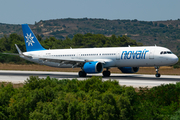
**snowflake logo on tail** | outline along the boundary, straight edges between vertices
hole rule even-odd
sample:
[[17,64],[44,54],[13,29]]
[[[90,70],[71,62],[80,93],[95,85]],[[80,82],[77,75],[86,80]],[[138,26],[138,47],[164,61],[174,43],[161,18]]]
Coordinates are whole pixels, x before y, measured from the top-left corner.
[[31,36],[31,32],[28,36],[28,33],[27,36],[25,36],[27,40],[26,39],[26,44],[27,42],[29,47],[31,45],[32,47],[34,42],[35,43],[33,40],[34,37]]

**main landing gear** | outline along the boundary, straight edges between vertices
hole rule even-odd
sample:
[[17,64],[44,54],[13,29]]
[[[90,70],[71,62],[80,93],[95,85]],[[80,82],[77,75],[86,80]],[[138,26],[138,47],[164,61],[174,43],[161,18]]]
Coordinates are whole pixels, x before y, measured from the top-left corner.
[[156,75],[156,77],[160,77],[162,75],[158,73],[159,69],[159,66],[157,66],[155,67],[156,71],[155,77]]
[[86,77],[87,73],[84,71],[79,71],[79,77]]
[[[105,77],[109,77],[111,73],[108,69],[107,67],[106,71],[103,71],[103,76]],[[78,75],[79,73],[79,77],[86,77],[87,73],[86,72],[82,70],[83,71],[79,71]]]
[[108,69],[107,67],[106,71],[103,71],[103,76],[105,77],[109,77],[111,73]]

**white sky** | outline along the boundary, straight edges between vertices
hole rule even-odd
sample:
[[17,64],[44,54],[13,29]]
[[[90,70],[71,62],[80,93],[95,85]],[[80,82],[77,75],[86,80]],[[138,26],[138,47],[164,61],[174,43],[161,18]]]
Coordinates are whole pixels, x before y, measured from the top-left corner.
[[172,19],[173,20],[177,20],[180,16],[180,0],[1,0],[0,3],[0,23],[19,24],[25,24],[23,23],[33,24],[40,21],[41,20],[57,19],[66,18],[100,18],[113,20],[114,19],[128,19],[132,20],[134,19],[146,21],[151,21],[168,20]]

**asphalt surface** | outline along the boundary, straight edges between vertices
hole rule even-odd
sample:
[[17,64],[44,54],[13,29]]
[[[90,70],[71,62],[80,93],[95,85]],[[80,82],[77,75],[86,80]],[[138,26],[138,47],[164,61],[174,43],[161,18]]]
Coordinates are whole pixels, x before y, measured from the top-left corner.
[[[180,76],[172,75],[161,75],[161,77],[160,78],[156,78],[155,75],[134,74],[111,74],[111,76],[109,77],[103,77],[101,78],[105,81],[106,80],[112,79],[110,80],[115,80],[119,81],[119,84],[122,85],[137,87],[149,87],[158,86],[162,84],[167,84],[171,83],[175,84],[176,82],[180,82]],[[35,71],[16,71],[4,70],[0,70],[0,82],[11,82],[15,84],[18,83],[24,83],[25,80],[31,76],[38,76],[41,78],[45,78],[48,76],[59,79],[59,80],[64,79],[70,79],[77,78],[78,80],[82,80],[87,79],[93,76],[102,76],[102,74],[88,74],[87,77],[80,77],[79,78],[78,73],[70,72],[53,72]]]

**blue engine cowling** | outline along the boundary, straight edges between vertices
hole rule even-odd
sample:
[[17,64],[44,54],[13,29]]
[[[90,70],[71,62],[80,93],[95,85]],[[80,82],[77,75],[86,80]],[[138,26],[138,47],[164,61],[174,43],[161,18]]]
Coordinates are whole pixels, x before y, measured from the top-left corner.
[[83,70],[87,73],[98,73],[102,72],[103,68],[103,64],[97,61],[92,61],[94,62],[86,62],[83,67]]
[[119,67],[117,68],[123,72],[121,73],[135,73],[139,71],[139,67]]

